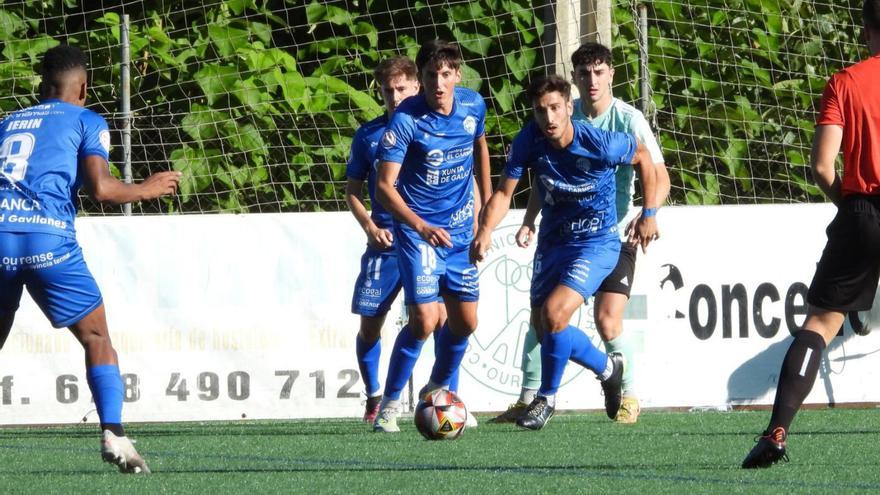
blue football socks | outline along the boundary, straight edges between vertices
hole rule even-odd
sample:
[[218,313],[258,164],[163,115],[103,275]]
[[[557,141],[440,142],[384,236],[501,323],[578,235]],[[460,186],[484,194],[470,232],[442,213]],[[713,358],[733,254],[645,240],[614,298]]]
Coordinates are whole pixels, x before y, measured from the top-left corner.
[[437,347],[435,363],[430,378],[432,382],[445,386],[451,386],[451,379],[458,369],[468,346],[468,336],[458,336],[452,333],[446,322],[437,333],[435,344]]
[[87,370],[87,383],[92,393],[102,428],[108,429],[108,425],[118,426],[122,423],[121,417],[124,394],[124,388],[118,365],[95,365]]
[[412,373],[425,341],[416,339],[407,325],[398,333],[390,359],[384,394],[385,398],[393,400],[399,400],[401,393]]
[[572,352],[572,327],[570,326],[557,333],[545,331],[543,336],[541,348],[542,372],[541,370],[542,382],[539,391],[539,395],[546,396],[554,396],[558,390],[564,370]]
[[[456,392],[458,391],[459,378],[459,374],[460,366],[453,371],[453,373],[450,378],[449,383],[447,388],[451,391]],[[433,333],[435,348],[435,361],[439,354],[438,336],[440,335],[441,331],[436,331]],[[443,327],[446,327],[447,323],[444,323]]]
[[608,362],[608,357],[606,353],[595,347],[584,332],[574,326],[570,326],[565,330],[571,334],[571,353],[570,360],[590,370],[599,375],[605,372]]
[[379,365],[381,350],[381,339],[376,339],[374,343],[369,343],[363,340],[359,333],[356,339],[356,352],[358,364],[365,387],[366,397],[371,397],[377,394],[379,390],[379,381],[378,377],[379,371]]

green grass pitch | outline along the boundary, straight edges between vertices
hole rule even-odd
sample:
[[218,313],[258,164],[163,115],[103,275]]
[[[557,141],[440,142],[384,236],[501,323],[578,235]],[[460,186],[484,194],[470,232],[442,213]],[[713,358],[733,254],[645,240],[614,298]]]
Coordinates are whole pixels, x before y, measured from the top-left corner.
[[400,434],[373,434],[368,426],[355,420],[273,421],[128,425],[128,430],[153,471],[151,476],[124,476],[100,461],[95,427],[0,428],[0,485],[4,493],[349,493],[468,493],[491,494],[535,493],[855,493],[880,492],[880,411],[871,409],[803,410],[797,417],[787,451],[792,460],[767,470],[744,471],[738,467],[753,443],[756,432],[765,426],[769,412],[696,413],[644,412],[637,425],[615,425],[599,413],[557,415],[541,432],[523,431],[511,425],[491,425],[480,414],[481,425],[456,441],[432,442],[421,439],[409,418],[402,418]]

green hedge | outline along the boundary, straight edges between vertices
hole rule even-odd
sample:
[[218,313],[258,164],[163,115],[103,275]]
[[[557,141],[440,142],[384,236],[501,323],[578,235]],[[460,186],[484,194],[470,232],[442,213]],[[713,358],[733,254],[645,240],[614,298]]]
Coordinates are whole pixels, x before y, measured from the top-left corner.
[[[32,72],[41,53],[61,40],[86,48],[91,58],[93,108],[113,119],[118,108],[120,19],[123,11],[131,16],[134,172],[136,178],[169,166],[185,173],[180,196],[161,205],[147,205],[140,211],[237,212],[343,210],[344,167],[354,128],[383,111],[369,73],[380,58],[402,52],[413,56],[420,42],[435,36],[459,41],[465,54],[464,84],[483,93],[489,105],[487,126],[495,174],[501,169],[506,146],[530,114],[520,96],[531,72],[546,70],[544,4],[519,0],[484,0],[429,6],[429,2],[378,1],[327,2],[231,0],[206,3],[182,1],[128,2],[109,10],[97,1],[31,0],[0,7],[0,112],[34,103],[37,79]],[[660,136],[673,177],[673,202],[695,204],[810,201],[822,198],[805,177],[815,102],[828,75],[860,55],[852,20],[858,0],[834,7],[803,0],[692,0],[687,6],[671,1],[651,2],[650,72]],[[638,95],[635,79],[621,80],[621,74],[637,74],[637,46],[632,4],[620,1],[615,8],[619,95],[633,102]],[[119,145],[110,156],[116,164],[122,159]],[[102,212],[96,205],[85,204],[87,211]]]

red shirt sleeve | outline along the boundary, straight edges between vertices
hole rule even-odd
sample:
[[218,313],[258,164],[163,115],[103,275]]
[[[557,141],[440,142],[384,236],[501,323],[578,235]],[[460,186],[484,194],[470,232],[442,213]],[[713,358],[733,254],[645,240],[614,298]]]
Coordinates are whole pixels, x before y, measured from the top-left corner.
[[840,105],[840,101],[838,97],[839,91],[838,85],[841,81],[840,75],[835,75],[828,83],[824,90],[820,106],[820,112],[816,124],[819,125],[837,125],[843,127],[845,123],[843,110]]

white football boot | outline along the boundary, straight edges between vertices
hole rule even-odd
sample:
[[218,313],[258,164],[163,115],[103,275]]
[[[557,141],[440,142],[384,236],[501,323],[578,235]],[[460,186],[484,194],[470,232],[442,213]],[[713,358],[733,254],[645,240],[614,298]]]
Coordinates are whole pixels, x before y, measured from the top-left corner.
[[105,430],[102,435],[101,450],[101,454],[104,461],[116,465],[121,473],[138,474],[149,474],[150,470],[144,460],[137,452],[131,440],[125,436],[117,436],[109,430]]
[[383,397],[379,412],[376,416],[373,426],[374,432],[389,433],[395,433],[400,431],[397,420],[401,412],[401,406],[400,401],[385,400]]

